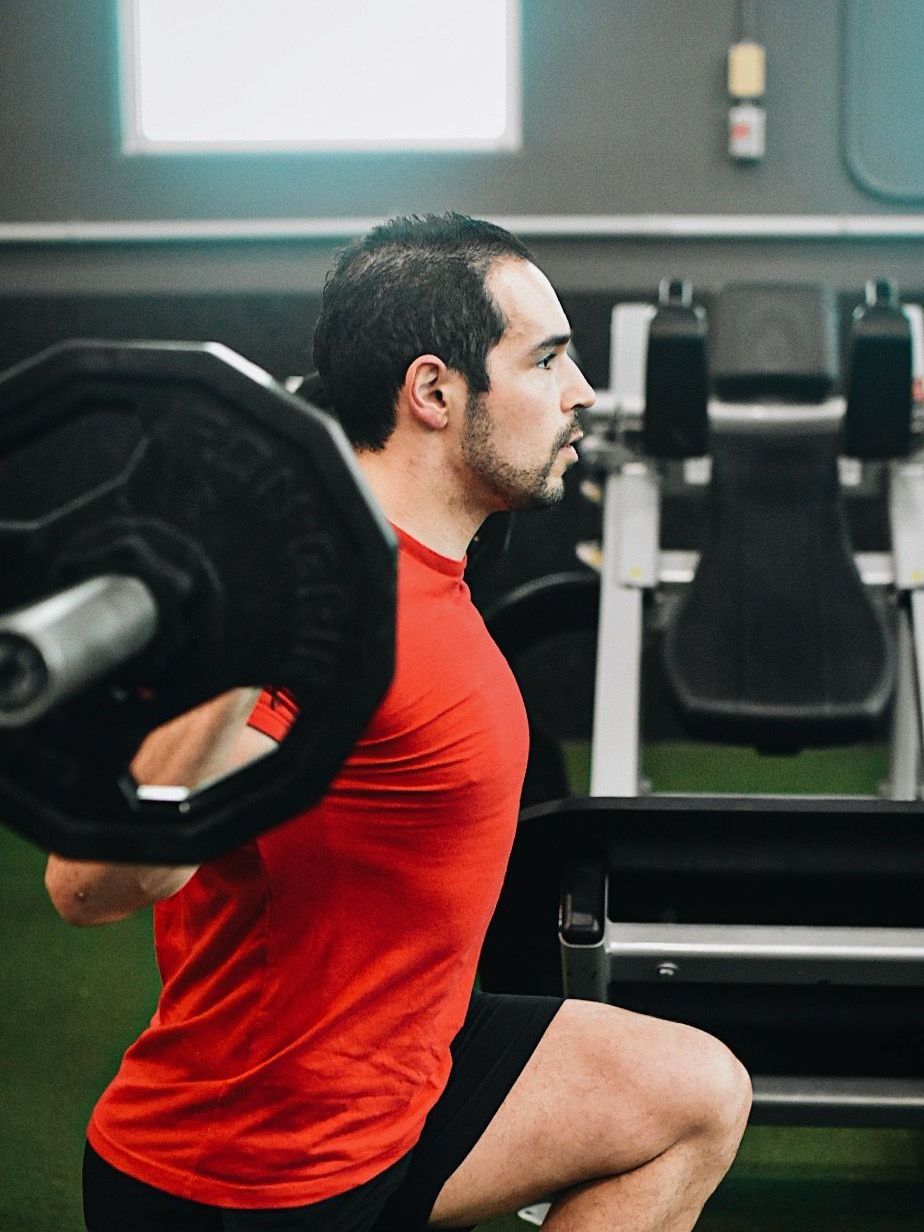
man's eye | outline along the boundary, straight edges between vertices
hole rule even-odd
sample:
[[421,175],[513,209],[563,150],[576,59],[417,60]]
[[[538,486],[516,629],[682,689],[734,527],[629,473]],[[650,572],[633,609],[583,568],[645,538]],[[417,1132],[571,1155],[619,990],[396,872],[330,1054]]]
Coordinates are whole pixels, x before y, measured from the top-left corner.
[[538,363],[538,366],[544,370],[548,370],[556,356],[555,351],[543,357]]

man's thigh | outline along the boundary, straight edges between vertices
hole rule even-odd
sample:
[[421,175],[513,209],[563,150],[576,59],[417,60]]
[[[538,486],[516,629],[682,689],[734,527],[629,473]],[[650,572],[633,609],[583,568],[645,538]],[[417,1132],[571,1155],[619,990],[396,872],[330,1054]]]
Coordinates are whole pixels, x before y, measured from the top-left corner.
[[741,1068],[722,1043],[689,1026],[643,1016],[600,1003],[566,1000],[556,1014],[485,1131],[443,1186],[431,1212],[432,1227],[462,1227],[542,1199],[587,1181],[629,1172],[655,1159],[696,1126],[697,1117],[718,1106],[741,1106]]

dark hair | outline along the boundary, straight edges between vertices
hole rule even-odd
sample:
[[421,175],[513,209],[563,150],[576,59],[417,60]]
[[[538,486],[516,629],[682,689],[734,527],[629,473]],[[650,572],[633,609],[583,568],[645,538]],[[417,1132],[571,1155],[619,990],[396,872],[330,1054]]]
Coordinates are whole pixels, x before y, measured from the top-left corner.
[[395,427],[395,401],[410,363],[421,354],[434,354],[464,376],[472,393],[485,392],[489,386],[486,365],[488,352],[500,340],[507,323],[484,285],[491,264],[504,257],[534,261],[527,247],[503,228],[451,212],[444,215],[398,217],[375,228],[342,251],[325,284],[320,316],[314,338],[314,362],[333,407],[354,446],[381,450]]

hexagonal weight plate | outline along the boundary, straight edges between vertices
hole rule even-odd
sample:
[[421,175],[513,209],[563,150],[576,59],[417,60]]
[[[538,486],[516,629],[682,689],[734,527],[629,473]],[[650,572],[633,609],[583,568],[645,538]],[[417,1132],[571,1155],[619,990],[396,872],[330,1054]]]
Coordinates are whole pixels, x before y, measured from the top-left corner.
[[[395,547],[393,534],[369,494],[340,426],[229,349],[212,344],[72,342],[56,346],[0,376],[0,611],[16,609],[90,577],[116,572],[141,577],[158,601],[158,634],[145,652],[27,728],[0,732],[0,818],[47,849],[74,857],[197,864],[294,815],[319,799],[369,720],[391,680],[394,662]],[[276,753],[180,801],[140,800],[127,769],[144,736],[160,724],[236,685],[261,685],[288,689],[299,707],[298,719]]]

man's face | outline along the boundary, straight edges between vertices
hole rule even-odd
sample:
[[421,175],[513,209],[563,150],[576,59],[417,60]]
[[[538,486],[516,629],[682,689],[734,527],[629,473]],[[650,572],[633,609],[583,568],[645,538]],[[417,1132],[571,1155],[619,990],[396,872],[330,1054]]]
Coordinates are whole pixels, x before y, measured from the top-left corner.
[[572,443],[581,435],[577,411],[594,403],[593,392],[567,351],[571,335],[569,322],[549,281],[533,264],[517,259],[502,259],[489,272],[486,283],[508,325],[498,344],[488,353],[487,366],[490,388],[486,393],[470,395],[461,442],[462,458],[471,478],[480,485],[487,509],[521,509],[555,504],[564,494],[563,473],[578,459]]

